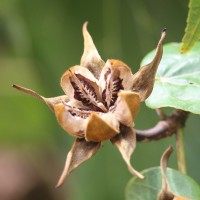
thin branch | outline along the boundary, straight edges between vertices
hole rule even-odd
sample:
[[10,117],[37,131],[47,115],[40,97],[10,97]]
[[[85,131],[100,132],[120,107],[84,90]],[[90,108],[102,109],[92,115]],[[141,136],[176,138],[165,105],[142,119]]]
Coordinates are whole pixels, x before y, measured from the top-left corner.
[[178,128],[183,127],[184,127],[186,119],[187,119],[189,113],[185,111],[181,110],[175,109],[170,116],[166,116],[164,120],[159,121],[154,127],[146,130],[134,130],[136,131],[137,141],[140,142],[145,142],[154,140],[158,140],[172,135],[177,132]]

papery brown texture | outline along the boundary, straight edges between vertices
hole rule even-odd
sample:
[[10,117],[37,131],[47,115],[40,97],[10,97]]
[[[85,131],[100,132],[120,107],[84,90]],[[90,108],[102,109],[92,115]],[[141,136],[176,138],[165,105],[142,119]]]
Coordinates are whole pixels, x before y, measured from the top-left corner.
[[163,51],[162,47],[162,43],[166,35],[166,29],[163,29],[160,40],[158,43],[156,51],[155,56],[152,61],[148,64],[140,68],[138,72],[137,73],[133,75],[133,91],[137,91],[138,92],[141,99],[141,101],[143,101],[149,97],[152,91],[154,83],[155,77],[157,70],[159,64],[161,60]]
[[131,156],[135,149],[136,145],[136,136],[133,128],[124,126],[122,125],[120,128],[120,134],[111,139],[111,141],[119,150],[123,158],[127,165],[128,169],[131,173],[132,174],[137,176],[138,178],[143,179],[144,177],[144,176],[135,170],[131,165],[130,160]]
[[65,166],[61,176],[58,182],[56,187],[60,187],[62,184],[66,176],[73,170],[81,164],[87,160],[95,154],[101,146],[101,143],[89,142],[87,142],[83,139],[76,139],[70,151],[67,156]]
[[58,122],[64,130],[76,138],[74,144],[67,157],[64,169],[57,185],[58,187],[61,186],[65,178],[71,171],[90,158],[96,153],[101,146],[102,142],[109,139],[119,150],[130,172],[140,178],[145,178],[131,166],[130,158],[136,146],[136,136],[133,128],[135,118],[139,109],[141,101],[144,101],[150,94],[154,85],[155,74],[162,56],[162,42],[165,36],[165,30],[162,32],[160,40],[158,43],[155,56],[151,62],[140,69],[137,73],[133,75],[130,68],[123,62],[113,59],[108,59],[105,63],[101,58],[87,29],[87,22],[83,24],[84,51],[79,65],[70,67],[61,77],[61,87],[66,95],[50,98],[46,98],[31,90],[17,85],[13,85],[14,88],[31,95],[45,102],[52,111],[54,112]]
[[183,197],[179,197],[174,194],[173,193],[171,190],[167,180],[166,173],[168,162],[170,156],[173,151],[173,149],[174,148],[170,147],[166,149],[161,158],[160,163],[161,168],[162,182],[162,187],[160,193],[158,195],[157,200],[190,200],[190,199]]
[[84,40],[84,52],[82,56],[80,65],[87,68],[88,69],[93,73],[96,78],[99,78],[99,76],[103,67],[105,64],[103,60],[101,58],[93,42],[92,38],[87,30],[87,28],[88,22],[85,22],[82,29]]

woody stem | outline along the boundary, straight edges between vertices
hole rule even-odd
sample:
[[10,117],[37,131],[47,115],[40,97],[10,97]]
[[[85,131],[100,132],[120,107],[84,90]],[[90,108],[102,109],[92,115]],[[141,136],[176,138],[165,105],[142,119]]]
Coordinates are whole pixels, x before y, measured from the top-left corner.
[[154,140],[158,140],[172,135],[177,132],[180,127],[183,128],[188,117],[189,114],[190,113],[182,110],[174,109],[174,110],[170,116],[166,116],[163,120],[159,121],[154,127],[146,130],[135,130],[138,142],[145,142]]
[[188,117],[189,113],[185,111],[181,110],[175,109],[170,116],[164,116],[162,120],[157,123],[154,127],[146,130],[136,130],[137,141],[142,142],[157,140],[170,136],[175,133],[176,135],[176,143],[177,157],[178,167],[179,171],[185,174],[187,173],[186,161],[185,154],[184,132],[184,130],[185,123]]

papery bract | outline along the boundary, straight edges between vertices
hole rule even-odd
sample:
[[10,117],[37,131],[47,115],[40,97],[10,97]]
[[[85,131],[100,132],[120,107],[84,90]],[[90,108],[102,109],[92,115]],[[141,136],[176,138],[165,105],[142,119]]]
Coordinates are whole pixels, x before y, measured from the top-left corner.
[[160,162],[162,178],[162,187],[160,193],[158,195],[157,200],[190,200],[190,199],[183,197],[176,196],[171,190],[167,180],[166,173],[168,162],[170,156],[173,150],[173,149],[174,148],[170,147],[166,149],[161,158]]

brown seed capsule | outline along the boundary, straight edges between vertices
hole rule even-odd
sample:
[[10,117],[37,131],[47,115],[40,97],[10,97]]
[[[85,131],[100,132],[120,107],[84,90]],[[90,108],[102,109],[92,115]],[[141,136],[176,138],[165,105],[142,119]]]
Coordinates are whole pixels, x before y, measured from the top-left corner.
[[111,59],[104,62],[101,58],[93,42],[92,38],[87,30],[87,22],[83,26],[84,50],[80,65],[69,68],[63,75],[61,79],[61,86],[66,95],[52,98],[46,98],[29,89],[15,85],[12,87],[29,94],[45,102],[55,114],[58,121],[62,128],[70,134],[77,138],[71,150],[67,155],[66,164],[57,186],[61,185],[65,177],[75,168],[95,154],[104,140],[110,139],[113,144],[118,148],[124,159],[130,172],[140,178],[144,177],[132,167],[130,163],[130,159],[136,145],[135,133],[132,126],[140,106],[140,102],[146,99],[150,94],[152,90],[154,82],[155,74],[162,56],[162,42],[165,36],[165,32],[162,33],[160,41],[159,40],[156,53],[151,63],[141,68],[137,73],[133,75],[130,68],[122,61]]

